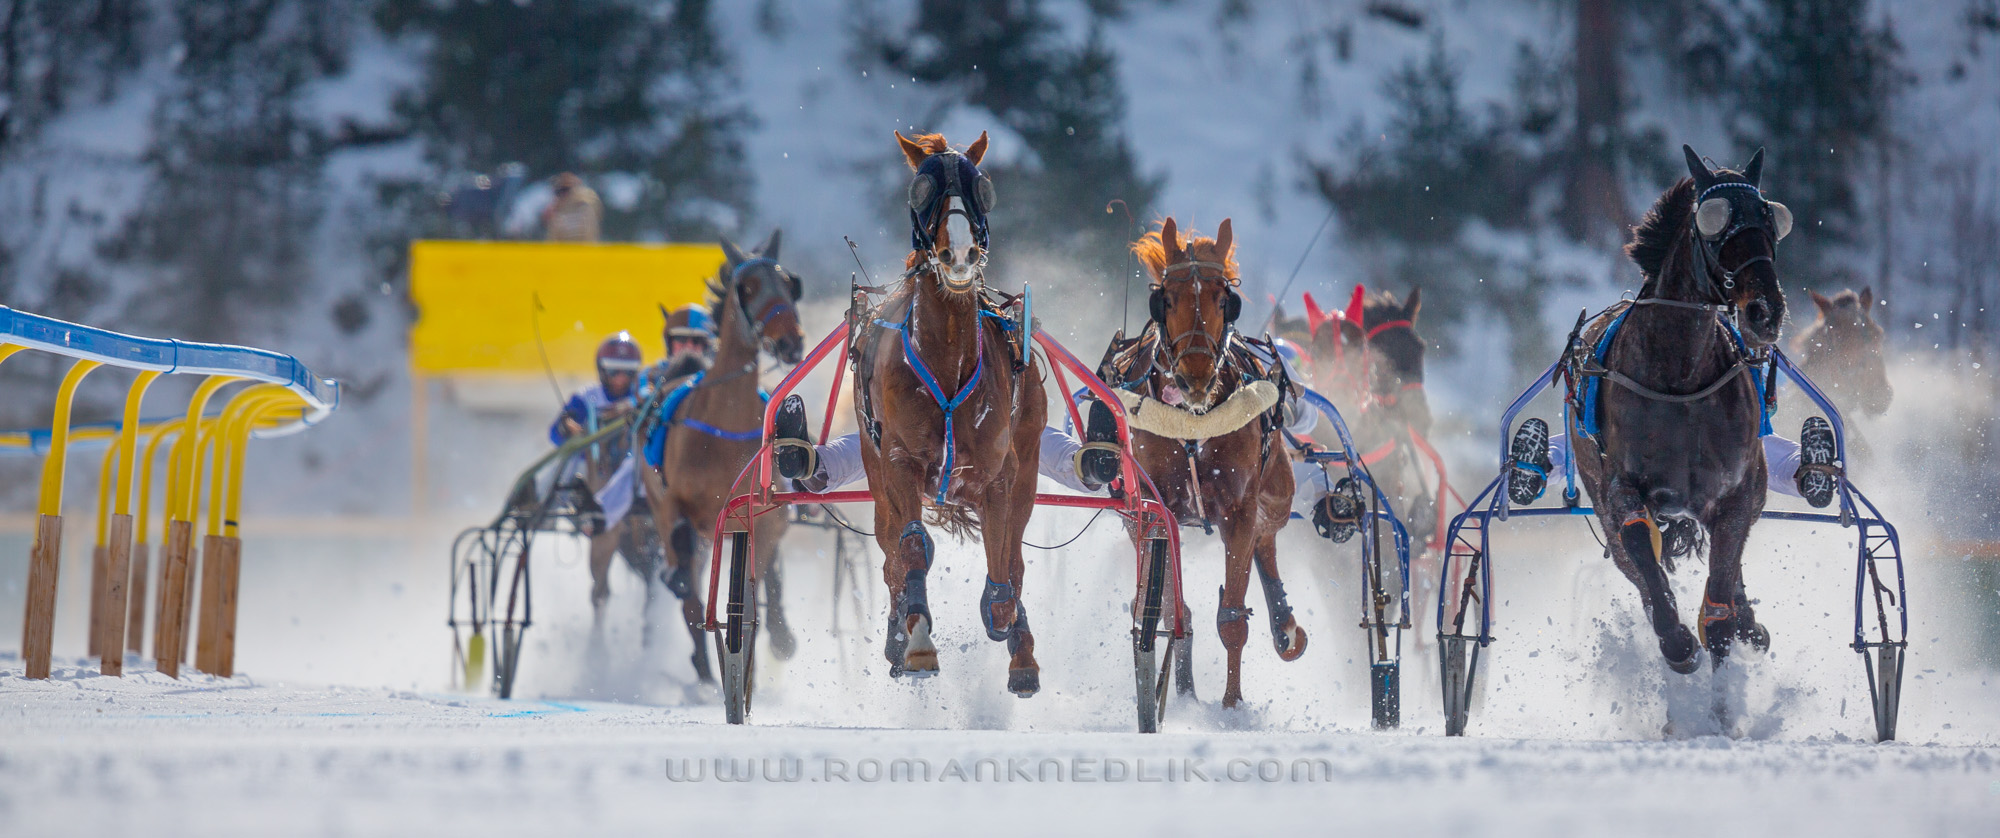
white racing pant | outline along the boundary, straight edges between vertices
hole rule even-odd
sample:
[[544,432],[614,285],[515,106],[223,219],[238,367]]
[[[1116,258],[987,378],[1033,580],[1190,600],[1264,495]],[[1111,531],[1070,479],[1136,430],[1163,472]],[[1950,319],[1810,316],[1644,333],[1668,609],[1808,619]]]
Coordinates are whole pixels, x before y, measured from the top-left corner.
[[[1794,478],[1800,464],[1800,446],[1792,440],[1773,434],[1760,437],[1765,454],[1768,490],[1792,497],[1801,497]],[[1570,451],[1567,434],[1554,434],[1549,441],[1551,465],[1548,481],[1550,485],[1557,484],[1569,458]]]

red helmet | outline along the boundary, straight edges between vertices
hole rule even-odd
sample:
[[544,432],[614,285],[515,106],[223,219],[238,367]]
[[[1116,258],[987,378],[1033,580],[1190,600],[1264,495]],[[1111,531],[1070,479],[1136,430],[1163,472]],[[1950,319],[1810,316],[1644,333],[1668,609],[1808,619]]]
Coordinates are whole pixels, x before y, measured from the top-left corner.
[[596,353],[596,364],[600,376],[616,371],[639,372],[643,366],[641,349],[628,332],[622,331],[602,341]]

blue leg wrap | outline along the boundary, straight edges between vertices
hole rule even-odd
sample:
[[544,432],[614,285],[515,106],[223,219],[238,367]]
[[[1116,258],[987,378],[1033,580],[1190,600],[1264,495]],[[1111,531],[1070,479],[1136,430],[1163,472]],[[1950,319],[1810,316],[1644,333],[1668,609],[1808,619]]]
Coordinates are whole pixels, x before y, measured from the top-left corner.
[[[986,581],[980,604],[982,621],[989,639],[996,641],[1008,640],[1013,630],[997,630],[994,624],[993,606],[1015,600],[1015,592],[1011,584],[993,581],[989,577]],[[1017,604],[1017,615],[1014,629],[1020,625],[1020,610]]]

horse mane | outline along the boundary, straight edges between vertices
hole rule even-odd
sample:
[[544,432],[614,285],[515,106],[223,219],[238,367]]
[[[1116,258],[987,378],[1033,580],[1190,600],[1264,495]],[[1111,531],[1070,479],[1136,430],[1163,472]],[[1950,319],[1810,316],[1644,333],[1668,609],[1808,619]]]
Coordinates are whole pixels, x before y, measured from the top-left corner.
[[[922,147],[927,154],[934,155],[950,151],[950,147],[944,135],[940,133],[929,133],[909,137],[910,142]],[[917,167],[912,166],[912,171]]]
[[1650,281],[1658,277],[1668,254],[1685,233],[1693,207],[1694,183],[1692,177],[1683,177],[1661,195],[1633,229],[1632,239],[1624,248],[1625,254],[1637,264],[1646,280]]
[[[1239,266],[1234,258],[1233,247],[1227,252],[1220,252],[1215,238],[1202,236],[1192,230],[1186,232],[1187,241],[1182,250],[1196,261],[1216,262],[1225,265],[1225,273],[1232,285],[1239,284]],[[1156,281],[1160,279],[1168,265],[1165,247],[1159,229],[1148,232],[1132,244],[1131,249],[1140,262],[1146,266]]]

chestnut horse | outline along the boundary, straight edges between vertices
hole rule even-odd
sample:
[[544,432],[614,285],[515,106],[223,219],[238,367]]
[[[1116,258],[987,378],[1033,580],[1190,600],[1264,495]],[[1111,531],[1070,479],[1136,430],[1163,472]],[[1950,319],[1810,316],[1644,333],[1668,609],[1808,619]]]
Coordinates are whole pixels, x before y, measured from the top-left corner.
[[[659,452],[660,470],[642,469],[649,502],[658,530],[668,534],[668,588],[681,598],[683,614],[695,643],[694,666],[702,680],[713,680],[708,665],[695,556],[743,469],[760,447],[764,404],[759,394],[759,360],[765,353],[786,364],[796,364],[803,354],[804,336],[796,305],[802,291],[800,280],[777,263],[781,231],[774,231],[762,246],[747,254],[725,239],[721,246],[727,260],[709,286],[709,302],[718,331],[715,360],[680,400]],[[752,527],[752,540],[761,563],[756,574],[765,583],[766,625],[771,631],[771,651],[780,659],[790,658],[796,644],[783,613],[777,546],[786,526],[783,516],[758,516]]]
[[909,189],[913,245],[903,283],[869,315],[855,345],[858,372],[854,390],[863,465],[875,502],[876,537],[885,557],[883,573],[892,601],[885,650],[892,676],[927,676],[939,670],[926,584],[934,549],[925,521],[961,538],[977,530],[986,551],[986,585],[980,613],[989,638],[1009,644],[1008,690],[1024,698],[1039,691],[1039,668],[1022,598],[1023,535],[1034,504],[1041,437],[1047,408],[1040,365],[1010,346],[1005,322],[987,310],[983,271],[989,254],[985,219],[994,198],[991,184],[977,169],[989,142],[984,133],[961,154],[937,134],[896,137],[915,176]]
[[[1770,636],[1757,622],[1742,579],[1742,558],[1748,534],[1764,508],[1767,489],[1765,454],[1759,438],[1766,423],[1758,362],[1776,340],[1787,310],[1775,262],[1777,242],[1791,230],[1791,212],[1758,190],[1764,151],[1756,151],[1743,171],[1712,170],[1685,145],[1689,174],[1661,195],[1639,224],[1625,252],[1641,269],[1645,281],[1633,304],[1616,306],[1584,330],[1581,357],[1571,356],[1575,379],[1602,382],[1585,388],[1583,429],[1572,434],[1573,458],[1608,538],[1610,558],[1639,591],[1663,655],[1674,672],[1692,673],[1703,645],[1718,666],[1736,641],[1767,647]],[[1701,640],[1683,624],[1667,574],[1673,560],[1695,549],[1702,531],[1707,532],[1709,573],[1698,625]],[[1662,523],[1672,522],[1673,537],[1663,537]]]
[[1792,344],[1801,370],[1821,386],[1844,415],[1851,411],[1877,417],[1886,412],[1894,395],[1888,379],[1883,355],[1884,331],[1872,317],[1875,303],[1871,288],[1865,287],[1859,292],[1843,290],[1830,299],[1816,291],[1808,291],[1818,310],[1818,320],[1795,337]]
[[1215,238],[1194,237],[1183,244],[1174,217],[1133,244],[1133,251],[1152,276],[1151,321],[1141,339],[1114,361],[1117,384],[1145,396],[1137,411],[1166,411],[1168,416],[1185,419],[1191,433],[1204,415],[1236,416],[1226,405],[1251,401],[1253,383],[1269,388],[1271,399],[1239,412],[1262,408],[1236,428],[1209,427],[1216,435],[1182,439],[1135,428],[1132,432],[1133,455],[1181,523],[1219,527],[1226,555],[1225,580],[1219,595],[1216,629],[1228,653],[1224,707],[1235,707],[1242,699],[1240,669],[1251,610],[1244,605],[1253,562],[1264,590],[1275,648],[1282,660],[1293,661],[1303,654],[1308,639],[1286,602],[1277,562],[1276,536],[1289,520],[1295,484],[1280,422],[1273,419],[1277,398],[1289,382],[1246,350],[1233,324],[1241,308],[1231,220],[1222,220]]

